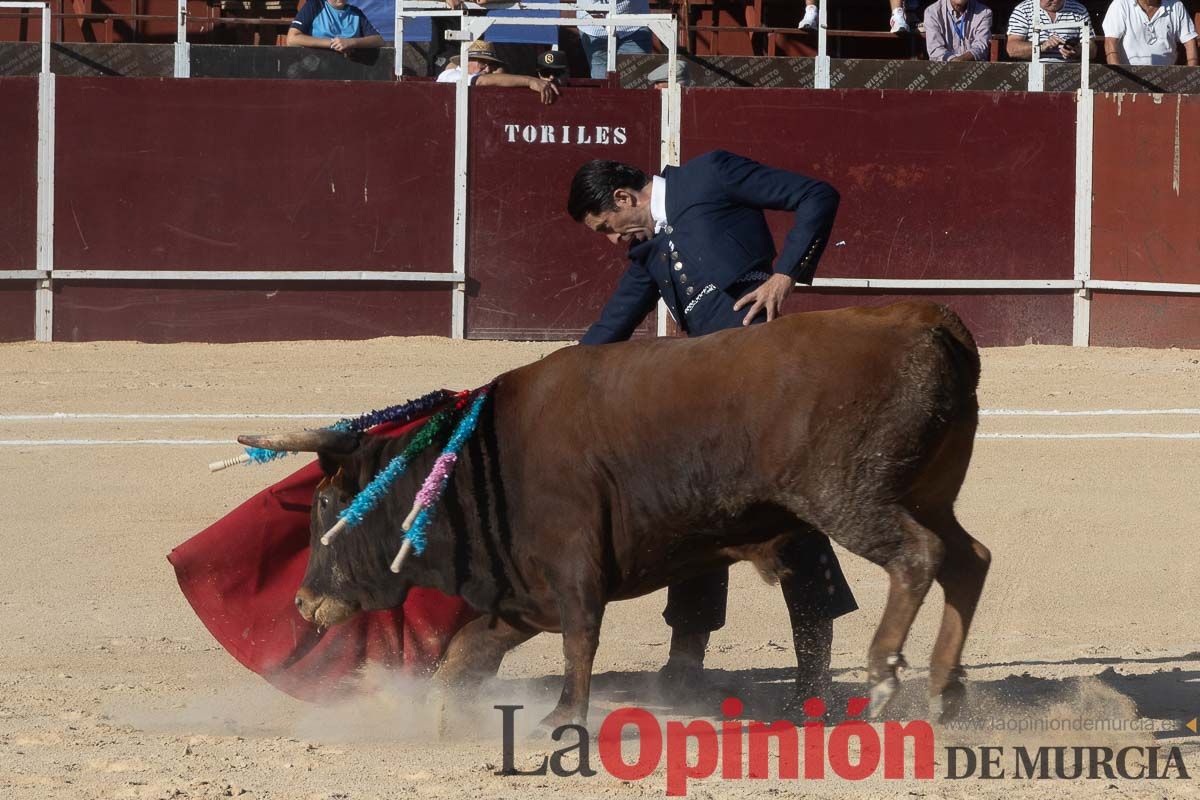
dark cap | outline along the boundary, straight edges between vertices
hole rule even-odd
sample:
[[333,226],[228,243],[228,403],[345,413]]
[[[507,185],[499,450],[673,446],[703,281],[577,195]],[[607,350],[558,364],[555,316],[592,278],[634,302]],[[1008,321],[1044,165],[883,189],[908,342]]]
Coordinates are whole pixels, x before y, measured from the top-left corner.
[[546,71],[566,71],[568,68],[567,58],[564,52],[551,50],[541,54],[538,59],[538,69]]

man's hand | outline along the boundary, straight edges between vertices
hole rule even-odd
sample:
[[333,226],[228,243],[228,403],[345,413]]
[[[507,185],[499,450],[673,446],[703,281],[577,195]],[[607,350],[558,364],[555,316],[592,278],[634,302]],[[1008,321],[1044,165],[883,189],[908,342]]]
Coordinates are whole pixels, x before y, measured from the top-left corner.
[[356,46],[354,38],[339,38],[331,39],[330,48],[341,53],[345,53]]
[[781,315],[782,304],[794,289],[794,280],[791,276],[777,272],[753,291],[740,298],[734,305],[735,312],[747,305],[752,303],[750,310],[742,322],[743,326],[750,325],[755,316],[765,308],[768,322]]
[[1050,37],[1040,42],[1039,47],[1041,55],[1046,55],[1056,51],[1065,45],[1065,40],[1053,33]]
[[539,93],[543,104],[551,104],[555,102],[560,94],[558,86],[551,80],[547,80],[539,78],[530,78],[529,88]]

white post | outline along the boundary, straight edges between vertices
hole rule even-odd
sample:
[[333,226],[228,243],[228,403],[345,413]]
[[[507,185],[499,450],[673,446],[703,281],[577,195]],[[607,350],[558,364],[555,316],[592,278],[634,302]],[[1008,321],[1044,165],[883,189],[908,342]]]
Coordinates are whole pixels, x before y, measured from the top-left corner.
[[42,6],[41,65],[38,81],[38,132],[36,268],[46,273],[46,277],[39,280],[35,295],[35,340],[40,341],[51,341],[53,337],[53,291],[52,284],[54,263],[53,250],[54,238],[55,78],[50,69],[50,41],[51,25],[49,4]]
[[[615,26],[606,28],[607,37],[606,41],[607,45],[607,65],[606,69],[607,73],[613,73],[616,69],[617,37],[617,32]],[[609,0],[609,3],[606,17],[611,17],[617,14],[617,0]]]
[[[399,80],[403,75],[403,45],[404,39],[403,35],[404,19],[403,15],[404,7],[404,0],[396,0],[395,5],[394,32],[394,77]],[[432,52],[433,42],[431,37],[430,47]]]
[[[669,24],[657,23],[651,28],[655,35],[666,45],[668,52],[668,86],[661,94],[660,136],[661,140],[660,157],[660,167],[678,166],[680,162],[680,119],[681,89],[677,80],[678,46],[678,34],[677,21],[672,19]],[[657,305],[656,320],[656,335],[667,336],[669,312],[664,301],[660,299]]]
[[1036,0],[1032,0],[1032,18],[1031,22],[1032,42],[1031,58],[1027,80],[1027,89],[1030,93],[1043,91],[1044,83],[1044,66],[1040,59],[1040,16],[1041,8]]
[[187,0],[178,0],[177,36],[174,51],[174,78],[185,78],[190,77],[190,46],[187,40]]
[[[462,281],[454,283],[452,289],[452,339],[465,339],[465,299],[466,277],[467,222],[469,139],[469,99],[470,77],[468,67],[469,46],[476,38],[471,18],[464,15],[459,36],[460,51],[459,55],[460,75],[456,86],[455,109],[454,206],[452,271],[463,276]],[[448,39],[452,32],[446,31]]]
[[819,5],[818,28],[818,53],[815,61],[814,88],[821,89],[830,89],[830,59],[828,54],[827,37],[827,7],[830,0],[822,0]]
[[[1074,278],[1086,282],[1091,280],[1092,195],[1094,95],[1090,87],[1090,36],[1086,25],[1081,25],[1081,83],[1077,98],[1075,225],[1074,236]],[[1088,347],[1090,339],[1090,312],[1091,290],[1085,286],[1074,293],[1073,306],[1073,326],[1072,345]]]

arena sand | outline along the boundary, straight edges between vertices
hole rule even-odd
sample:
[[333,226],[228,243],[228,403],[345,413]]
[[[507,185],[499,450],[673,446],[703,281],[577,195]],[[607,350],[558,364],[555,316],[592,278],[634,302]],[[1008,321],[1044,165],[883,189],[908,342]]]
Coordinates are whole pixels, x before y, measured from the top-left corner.
[[[230,446],[45,447],[7,444],[0,451],[0,796],[8,798],[120,798],[631,797],[663,797],[663,775],[627,784],[602,774],[589,779],[495,777],[501,756],[498,702],[523,702],[529,723],[552,705],[559,687],[561,638],[542,635],[510,655],[479,707],[466,709],[448,739],[435,739],[422,685],[377,675],[378,692],[338,707],[311,707],[275,691],[216,646],[183,599],[164,556],[169,549],[302,462],[207,474],[205,464],[236,451]],[[938,730],[939,760],[943,744],[1157,744],[1181,746],[1192,776],[1200,776],[1200,740],[1180,725],[1200,712],[1200,640],[1197,618],[1200,441],[1157,439],[981,439],[958,508],[965,526],[993,550],[995,563],[965,655],[975,730]],[[123,343],[0,345],[0,413],[356,412],[395,403],[437,387],[478,386],[499,372],[543,357],[558,345],[421,340],[153,346]],[[1200,352],[1025,347],[984,352],[983,407],[1069,410],[1200,406]],[[764,716],[784,693],[792,659],[786,613],[779,593],[745,566],[734,569],[728,626],[713,637],[709,660],[715,680]],[[1197,781],[1107,781],[726,781],[715,778],[691,783],[691,797],[823,796],[856,797],[1200,797]],[[718,717],[716,706],[664,708],[652,674],[664,662],[669,632],[659,617],[664,598],[659,594],[609,607],[596,666],[593,723],[614,707],[632,702],[675,717]],[[230,439],[239,433],[287,427],[285,422],[2,419],[0,439]],[[885,598],[883,572],[847,554],[843,562],[863,610],[837,623],[834,660],[839,701],[862,686],[864,652]],[[983,433],[1196,433],[1200,416],[984,418]],[[922,677],[942,604],[935,588],[905,650],[912,663],[900,708],[922,709]],[[1155,727],[1157,731],[1062,732],[1076,718]],[[517,761],[531,764],[545,746],[520,743]],[[1003,727],[1037,724],[1046,732],[1020,735]]]

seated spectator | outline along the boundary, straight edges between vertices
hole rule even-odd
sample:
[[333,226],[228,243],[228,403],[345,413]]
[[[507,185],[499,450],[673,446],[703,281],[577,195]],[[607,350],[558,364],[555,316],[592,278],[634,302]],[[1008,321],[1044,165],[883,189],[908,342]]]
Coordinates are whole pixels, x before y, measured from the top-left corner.
[[1104,41],[1107,64],[1172,65],[1177,62],[1177,48],[1180,43],[1184,46],[1187,64],[1191,66],[1199,66],[1196,37],[1197,33],[1192,18],[1180,0],[1113,0],[1103,20]]
[[328,49],[347,54],[349,50],[359,48],[379,48],[384,46],[384,40],[360,9],[344,0],[307,0],[292,22],[287,35],[286,46],[301,46]]
[[990,38],[992,22],[992,13],[990,9],[975,0],[939,0],[926,8],[924,16],[924,29],[929,60],[937,62],[958,61],[988,61],[990,57]]
[[1040,61],[1064,61],[1079,60],[1081,52],[1079,26],[1087,23],[1089,55],[1095,57],[1095,44],[1092,40],[1093,30],[1088,12],[1078,0],[1022,0],[1011,12],[1007,34],[1007,50],[1010,57],[1019,59],[1032,60],[1032,50],[1034,10],[1036,5],[1039,24],[1043,26],[1052,24],[1068,26],[1072,29],[1053,32],[1042,30],[1039,37]]
[[[665,62],[648,73],[647,78],[654,89],[666,89],[669,84],[669,62]],[[687,62],[676,59],[676,81],[681,86],[691,86],[695,84],[691,78]]]
[[551,50],[543,53],[539,56],[537,74],[539,78],[551,81],[559,85],[566,85],[569,81],[567,55],[561,51]]
[[[580,25],[578,29],[582,45],[590,67],[590,78],[603,80],[607,73],[607,62],[608,36],[606,28],[592,25]],[[624,27],[614,28],[617,39],[617,52],[621,54],[647,54],[653,51],[653,35],[648,27]],[[608,0],[578,0],[577,18],[604,18],[609,8]],[[649,14],[649,0],[616,0],[616,14]]]
[[[903,0],[889,0],[892,11],[889,23],[889,30],[893,33],[906,33],[910,31]],[[815,30],[818,26],[818,0],[805,0],[806,6],[803,18],[799,24],[798,28]]]
[[[539,93],[543,104],[551,104],[559,97],[559,90],[553,81],[529,76],[506,74],[505,69],[505,62],[499,57],[491,43],[484,41],[476,41],[469,46],[468,57],[468,82],[473,85],[528,88]],[[437,78],[437,82],[450,83],[458,82],[462,75],[458,57],[450,58],[448,66]]]

